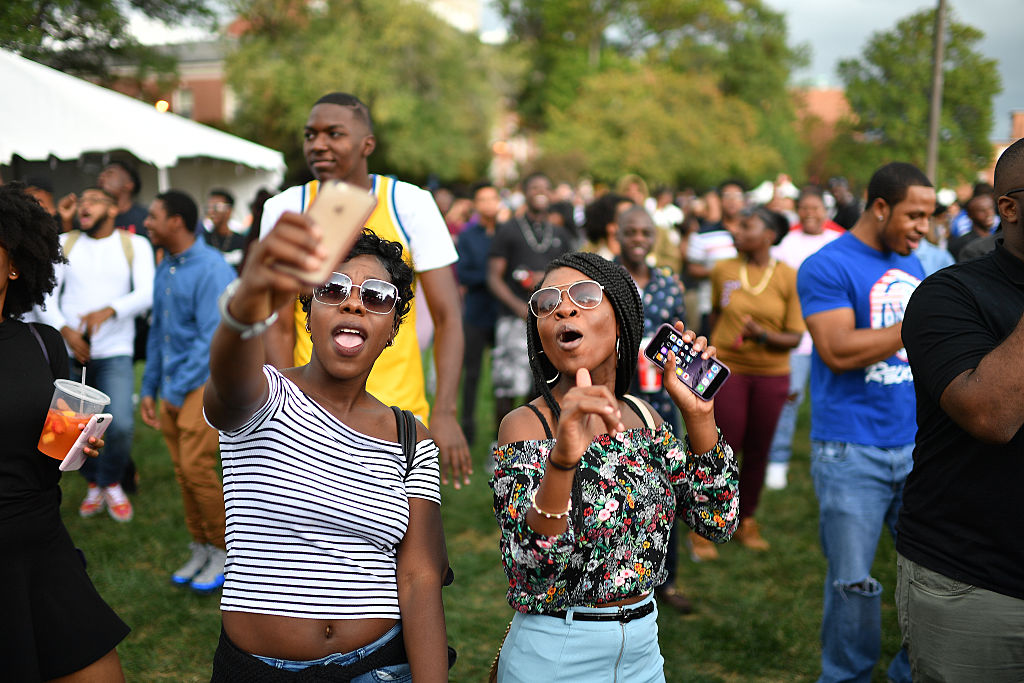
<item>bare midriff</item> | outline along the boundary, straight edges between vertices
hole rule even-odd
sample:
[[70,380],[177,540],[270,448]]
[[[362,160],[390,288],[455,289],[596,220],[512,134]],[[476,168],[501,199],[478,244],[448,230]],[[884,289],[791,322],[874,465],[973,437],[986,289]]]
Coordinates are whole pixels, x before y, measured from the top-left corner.
[[332,654],[352,652],[377,640],[399,622],[395,619],[322,619],[279,616],[232,611],[222,613],[223,625],[228,638],[240,649],[248,653],[272,658],[302,661],[318,659]]

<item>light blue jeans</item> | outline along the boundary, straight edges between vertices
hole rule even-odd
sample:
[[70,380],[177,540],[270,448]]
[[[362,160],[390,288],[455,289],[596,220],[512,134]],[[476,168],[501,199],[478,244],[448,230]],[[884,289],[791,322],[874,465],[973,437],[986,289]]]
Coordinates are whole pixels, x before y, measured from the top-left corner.
[[[357,650],[347,653],[336,653],[314,660],[288,660],[252,655],[267,664],[276,668],[288,671],[300,671],[313,666],[328,664],[334,664],[345,666],[355,663],[377,650],[393,638],[400,637],[401,627],[400,623],[394,626],[377,640]],[[404,683],[412,681],[411,669],[408,663],[379,668],[351,679],[351,683],[377,683],[385,681],[399,683]]]
[[[135,382],[132,357],[127,355],[100,359],[93,359],[87,364],[86,383],[108,395],[112,401],[104,410],[112,415],[112,420],[104,436],[105,445],[96,458],[87,458],[80,471],[87,481],[103,487],[120,482],[131,453],[134,425],[134,406],[132,398]],[[81,381],[81,372],[73,363],[69,379],[75,381]]]
[[799,409],[805,397],[811,369],[811,354],[790,353],[790,379],[789,396],[784,405],[778,421],[769,453],[769,463],[784,464],[788,463],[792,455],[792,445]]
[[[597,613],[618,611],[618,607],[594,608],[572,607],[564,619],[543,615],[515,613],[500,654],[497,679],[500,683],[535,683],[539,681],[558,683],[665,683],[664,662],[658,643],[657,605],[653,613],[628,623],[573,620],[574,615],[582,612]],[[655,600],[653,594],[628,608],[637,608]]]
[[[870,573],[883,525],[895,538],[895,525],[901,504],[904,482],[912,467],[913,444],[891,448],[882,448],[850,443],[811,441],[811,473],[819,505],[820,540],[828,565],[824,588],[824,603],[821,633],[822,649],[822,673],[818,683],[849,682],[870,683],[872,671],[880,656],[881,644],[881,598],[883,587]],[[889,679],[898,683],[910,683],[911,673],[905,649],[901,649],[888,668]]]

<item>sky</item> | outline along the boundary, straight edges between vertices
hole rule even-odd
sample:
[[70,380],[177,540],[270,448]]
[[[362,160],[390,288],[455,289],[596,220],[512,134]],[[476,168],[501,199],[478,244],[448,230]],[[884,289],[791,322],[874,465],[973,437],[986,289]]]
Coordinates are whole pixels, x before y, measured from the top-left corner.
[[[859,57],[872,33],[891,30],[899,20],[925,8],[937,6],[937,1],[919,0],[765,0],[769,6],[786,14],[791,44],[807,44],[811,51],[809,66],[793,74],[794,83],[813,83],[836,86],[841,85],[835,68],[841,59]],[[1024,17],[1024,4],[1019,0],[947,0],[947,6],[955,19],[980,29],[985,35],[976,47],[985,56],[997,59],[1003,90],[994,100],[993,139],[1006,139],[1010,133],[1010,111],[1024,109],[1024,41],[1019,36],[1021,21]],[[202,37],[196,32],[169,31],[161,25],[138,17],[131,24],[142,42],[176,42]],[[502,23],[492,0],[481,0],[484,4],[481,31],[492,36],[502,33]]]
[[[830,85],[842,85],[835,70],[840,60],[859,56],[873,33],[892,29],[898,21],[922,9],[937,7],[937,2],[912,0],[765,0],[769,6],[786,14],[791,44],[807,43],[812,50],[810,66],[794,74],[795,82],[820,82]],[[1010,111],[1024,109],[1024,43],[1020,36],[1021,21],[1024,17],[1024,5],[1018,0],[947,0],[947,7],[955,20],[975,27],[986,35],[975,47],[981,54],[997,60],[1004,90],[993,101],[994,116],[993,139],[1007,139],[1010,133]]]

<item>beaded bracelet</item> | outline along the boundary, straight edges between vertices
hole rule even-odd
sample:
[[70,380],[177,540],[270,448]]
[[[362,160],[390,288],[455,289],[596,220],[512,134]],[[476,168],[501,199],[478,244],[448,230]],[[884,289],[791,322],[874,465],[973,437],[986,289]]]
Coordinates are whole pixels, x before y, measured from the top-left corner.
[[558,520],[566,518],[572,510],[571,497],[569,500],[567,509],[563,512],[554,514],[544,511],[537,506],[536,501],[537,489],[531,495],[530,501],[532,509],[538,514],[548,519],[553,519]]

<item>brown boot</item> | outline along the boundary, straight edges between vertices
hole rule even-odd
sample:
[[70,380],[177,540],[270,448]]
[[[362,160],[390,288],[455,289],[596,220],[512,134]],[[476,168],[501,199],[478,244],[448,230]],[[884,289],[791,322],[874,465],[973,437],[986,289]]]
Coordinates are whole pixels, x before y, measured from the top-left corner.
[[770,548],[770,544],[762,537],[759,530],[759,526],[755,519],[747,517],[743,519],[734,535],[734,539],[747,548],[761,552],[766,551]]
[[696,533],[691,531],[688,535],[688,544],[690,548],[691,559],[695,562],[713,561],[718,559],[719,555],[716,547],[714,543]]
[[683,594],[673,587],[655,588],[655,595],[659,602],[663,603],[671,607],[680,614],[690,614],[693,610],[691,601]]

